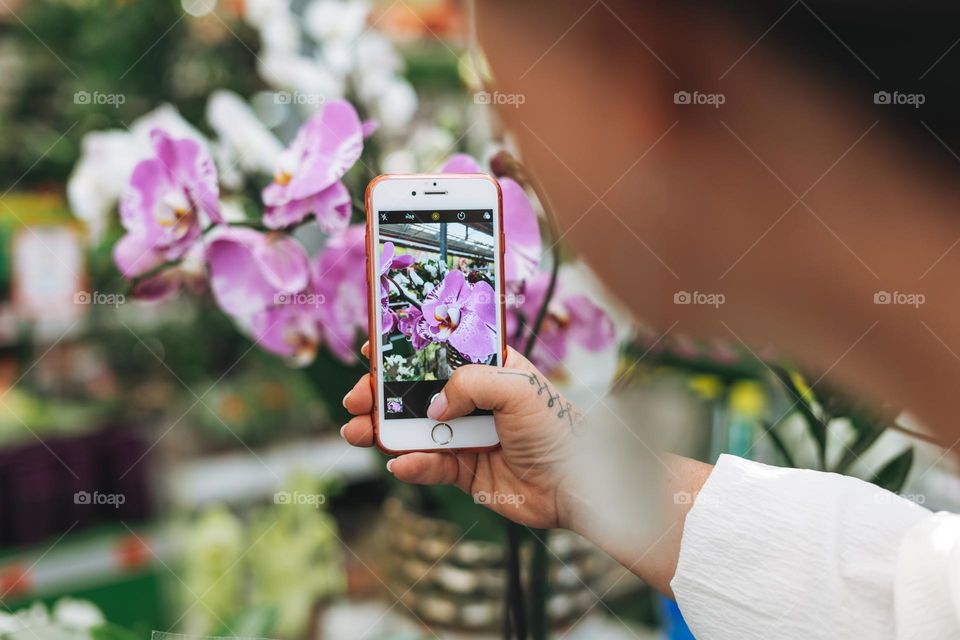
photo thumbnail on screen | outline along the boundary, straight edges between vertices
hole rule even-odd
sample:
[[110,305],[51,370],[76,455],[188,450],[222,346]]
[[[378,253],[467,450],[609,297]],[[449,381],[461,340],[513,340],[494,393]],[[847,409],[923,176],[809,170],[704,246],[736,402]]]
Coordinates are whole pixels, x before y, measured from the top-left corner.
[[[493,212],[489,210],[424,211],[378,211],[380,261],[381,373],[384,383],[385,419],[424,418],[432,397],[441,390],[456,368],[465,364],[499,365],[501,343],[497,321],[496,264]],[[490,414],[486,411],[476,411],[475,415]]]

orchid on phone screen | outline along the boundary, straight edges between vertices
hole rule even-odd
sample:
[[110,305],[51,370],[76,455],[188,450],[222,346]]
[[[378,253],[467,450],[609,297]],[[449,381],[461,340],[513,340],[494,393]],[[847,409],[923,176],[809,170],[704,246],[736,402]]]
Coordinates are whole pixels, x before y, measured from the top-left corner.
[[388,273],[392,270],[399,269],[406,269],[414,264],[415,258],[411,255],[396,255],[396,249],[394,243],[388,241],[383,244],[380,261],[380,266],[381,286],[385,289],[389,290],[389,282],[387,278]]
[[120,203],[120,219],[127,233],[114,247],[114,259],[122,274],[130,278],[138,276],[166,262],[181,259],[201,234],[204,222],[223,223],[219,208],[219,189],[216,169],[210,156],[194,139],[173,139],[159,128],[151,132],[153,156],[139,162],[136,166]]
[[273,181],[261,192],[265,208],[263,220],[267,228],[280,229],[302,222],[309,214],[314,214],[322,229],[328,232],[342,231],[348,225],[351,206],[351,197],[346,187],[340,180],[359,158],[363,147],[363,126],[354,107],[348,101],[334,100],[326,104],[322,110],[310,117],[299,131],[291,146],[279,155]]
[[426,347],[432,341],[424,334],[427,332],[426,325],[421,323],[423,315],[421,311],[411,304],[399,315],[398,326],[399,331],[409,339],[414,349],[419,351]]
[[406,269],[414,263],[414,257],[410,255],[395,255],[395,246],[391,241],[383,244],[380,260],[380,299],[382,334],[388,334],[392,332],[398,320],[395,312],[390,309],[389,302],[390,290],[396,286],[390,281],[389,272],[396,269]]
[[422,304],[422,318],[420,322],[427,330],[423,332],[436,342],[447,343],[472,362],[484,362],[496,351],[496,323],[495,296],[493,288],[485,281],[469,284],[460,270],[450,270],[442,283],[428,294]]

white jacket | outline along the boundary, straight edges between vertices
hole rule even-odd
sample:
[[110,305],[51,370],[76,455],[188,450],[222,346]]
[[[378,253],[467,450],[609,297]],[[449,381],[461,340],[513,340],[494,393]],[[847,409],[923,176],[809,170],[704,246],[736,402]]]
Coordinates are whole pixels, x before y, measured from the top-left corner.
[[807,640],[820,638],[869,640],[960,639],[960,515],[934,513],[864,481],[831,473],[773,467],[726,455],[720,458],[686,518],[677,570],[671,585],[683,615],[698,640],[751,639]]

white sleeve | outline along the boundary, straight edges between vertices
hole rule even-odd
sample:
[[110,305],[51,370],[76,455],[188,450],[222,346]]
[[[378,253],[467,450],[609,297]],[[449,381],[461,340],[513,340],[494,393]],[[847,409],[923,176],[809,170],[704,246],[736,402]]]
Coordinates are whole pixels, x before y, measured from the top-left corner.
[[897,640],[935,640],[960,638],[960,516],[942,512],[925,519],[907,533],[901,546],[896,573],[895,602]]
[[[932,518],[929,511],[864,481],[831,473],[773,467],[726,455],[719,459],[686,518],[676,573],[670,586],[693,634],[700,640],[749,639],[861,639],[909,638],[909,634],[895,636],[895,582],[902,572],[898,565],[901,543],[912,527]],[[909,607],[915,601],[902,599],[898,588],[896,611],[902,601]],[[921,609],[912,615],[925,615]]]

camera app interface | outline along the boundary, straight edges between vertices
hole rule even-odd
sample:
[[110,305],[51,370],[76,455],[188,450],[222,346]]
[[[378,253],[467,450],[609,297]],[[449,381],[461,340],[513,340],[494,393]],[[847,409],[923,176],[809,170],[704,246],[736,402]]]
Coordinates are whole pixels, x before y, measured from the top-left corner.
[[[441,390],[456,368],[465,364],[498,365],[500,357],[500,340],[496,309],[495,241],[492,210],[378,211],[381,334],[380,369],[384,385],[384,413],[386,419],[424,418],[432,397]],[[470,415],[489,415],[489,411],[479,410]]]

